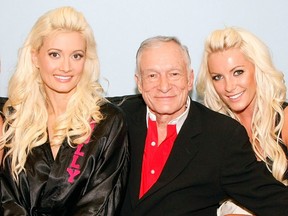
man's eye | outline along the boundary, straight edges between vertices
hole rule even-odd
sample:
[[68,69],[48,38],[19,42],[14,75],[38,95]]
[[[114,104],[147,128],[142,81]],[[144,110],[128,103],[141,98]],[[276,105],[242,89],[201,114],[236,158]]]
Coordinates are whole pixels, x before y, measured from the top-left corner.
[[181,76],[182,75],[178,72],[174,72],[169,74],[169,78],[172,80],[176,80],[180,78]]
[[170,76],[175,77],[175,76],[179,76],[181,74],[177,73],[171,73]]
[[150,74],[147,76],[149,80],[154,80],[158,79],[159,75],[158,77],[158,74]]

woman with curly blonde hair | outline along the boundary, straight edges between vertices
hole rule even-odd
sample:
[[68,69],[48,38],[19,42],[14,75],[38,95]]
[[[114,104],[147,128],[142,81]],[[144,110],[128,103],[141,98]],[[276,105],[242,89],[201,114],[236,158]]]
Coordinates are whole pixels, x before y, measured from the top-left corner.
[[288,185],[286,172],[287,168],[288,121],[288,112],[286,100],[286,89],[283,74],[275,68],[267,46],[258,38],[248,31],[243,29],[231,27],[213,31],[206,40],[204,53],[197,80],[197,92],[204,104],[213,110],[229,116],[239,121],[245,127],[248,134],[254,151],[258,160],[264,161],[267,167],[276,179],[286,185]]
[[98,81],[99,77],[99,63],[93,31],[81,13],[70,7],[62,7],[47,12],[39,18],[32,29],[19,53],[18,62],[15,72],[11,78],[8,89],[8,99],[3,108],[4,121],[3,126],[3,135],[0,140],[0,149],[4,149],[4,155],[1,168],[1,211],[6,215],[115,215],[118,210],[126,180],[128,155],[126,123],[121,110],[107,101],[102,95],[103,91]]

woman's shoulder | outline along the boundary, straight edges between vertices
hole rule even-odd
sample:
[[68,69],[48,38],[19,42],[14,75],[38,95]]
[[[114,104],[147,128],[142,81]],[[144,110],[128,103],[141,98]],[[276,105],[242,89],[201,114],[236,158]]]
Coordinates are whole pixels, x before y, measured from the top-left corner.
[[100,106],[100,111],[103,113],[108,114],[110,115],[114,113],[114,114],[121,113],[122,111],[122,110],[117,104],[113,103],[108,100],[105,100]]
[[126,113],[131,113],[135,112],[135,111],[146,107],[145,101],[143,99],[141,94],[137,94],[133,95],[126,95],[118,97],[114,97],[106,98],[110,101],[115,104],[119,107]]
[[104,117],[104,119],[106,123],[111,122],[115,122],[113,123],[119,122],[123,122],[125,118],[125,116],[124,112],[121,107],[116,104],[112,103],[109,101],[105,101],[100,107],[100,111]]

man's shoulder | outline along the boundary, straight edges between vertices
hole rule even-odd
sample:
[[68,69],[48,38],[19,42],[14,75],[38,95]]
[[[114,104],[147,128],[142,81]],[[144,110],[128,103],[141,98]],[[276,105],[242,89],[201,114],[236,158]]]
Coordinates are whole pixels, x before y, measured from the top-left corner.
[[238,121],[228,116],[218,112],[212,110],[207,107],[201,103],[200,102],[192,101],[193,106],[194,106],[202,117],[202,118],[206,118],[209,122],[217,124],[231,124],[235,125],[235,126],[240,124]]

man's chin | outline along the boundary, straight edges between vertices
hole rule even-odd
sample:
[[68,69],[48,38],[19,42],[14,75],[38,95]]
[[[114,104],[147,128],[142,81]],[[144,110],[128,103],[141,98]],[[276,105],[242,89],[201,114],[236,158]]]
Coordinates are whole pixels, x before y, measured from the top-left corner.
[[174,109],[172,109],[172,106],[163,106],[155,110],[156,112],[157,113],[161,115],[172,115],[176,112],[178,112]]

